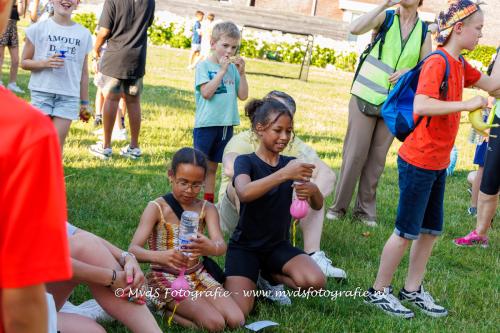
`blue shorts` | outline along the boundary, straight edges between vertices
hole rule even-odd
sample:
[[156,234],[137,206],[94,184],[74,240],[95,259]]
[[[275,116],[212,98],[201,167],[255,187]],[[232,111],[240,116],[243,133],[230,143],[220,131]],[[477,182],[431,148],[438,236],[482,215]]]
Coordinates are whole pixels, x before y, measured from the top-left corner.
[[194,142],[194,148],[199,150],[203,152],[207,157],[209,161],[221,163],[224,150],[227,144],[233,135],[233,126],[214,126],[212,127],[206,127],[194,128],[193,132]]
[[483,167],[485,162],[486,152],[487,152],[488,142],[485,141],[480,144],[477,145],[476,148],[473,163],[481,167]]
[[63,95],[31,90],[31,103],[32,105],[51,117],[56,117],[71,120],[79,120],[80,102],[80,98],[78,97]]
[[419,238],[419,234],[424,233],[438,236],[442,234],[443,227],[444,205],[444,198],[446,179],[446,169],[436,171],[419,168],[408,163],[398,156],[399,186],[400,194],[396,222],[394,233],[403,238],[411,240],[415,240]]

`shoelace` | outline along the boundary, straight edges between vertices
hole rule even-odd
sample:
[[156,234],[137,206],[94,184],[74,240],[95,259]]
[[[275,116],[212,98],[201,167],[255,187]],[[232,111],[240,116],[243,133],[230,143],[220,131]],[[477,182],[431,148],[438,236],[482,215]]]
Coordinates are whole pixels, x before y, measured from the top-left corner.
[[322,260],[326,261],[327,263],[332,264],[332,263],[331,259],[327,258],[323,251],[318,251],[318,256],[320,256]]
[[391,305],[395,307],[397,310],[401,310],[405,308],[401,305],[401,304],[399,300],[391,293],[389,293],[388,295],[387,293],[387,298]]
[[421,292],[421,296],[425,304],[430,304],[428,303],[435,305],[435,302],[432,296],[429,292],[423,290],[423,286],[422,288]]

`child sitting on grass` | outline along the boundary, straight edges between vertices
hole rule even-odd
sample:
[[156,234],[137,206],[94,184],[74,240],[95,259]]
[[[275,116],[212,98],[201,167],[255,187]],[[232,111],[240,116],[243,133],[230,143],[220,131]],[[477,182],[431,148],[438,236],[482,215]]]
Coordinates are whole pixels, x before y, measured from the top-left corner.
[[289,232],[291,219],[290,209],[294,187],[299,199],[307,200],[314,211],[321,209],[323,204],[323,197],[317,186],[310,180],[313,174],[314,164],[304,163],[292,157],[280,155],[290,142],[293,131],[293,114],[284,104],[274,99],[252,100],[246,105],[245,112],[251,122],[252,129],[259,139],[260,143],[255,153],[240,155],[235,159],[233,184],[240,202],[240,218],[230,240],[225,265],[227,278],[225,286],[231,293],[236,302],[246,316],[253,309],[254,299],[251,293],[256,288],[259,272],[267,281],[284,284],[295,289],[320,289],[325,287],[326,279],[322,271],[310,256],[300,249],[291,245]]
[[[146,275],[148,289],[158,292],[158,297],[150,299],[159,311],[173,310],[174,304],[172,296],[168,290],[182,269],[186,269],[185,276],[190,286],[190,290],[199,292],[208,291],[224,291],[219,283],[208,273],[200,260],[201,256],[219,256],[225,254],[226,248],[219,225],[217,209],[211,203],[197,198],[202,188],[207,170],[206,158],[200,151],[190,148],[183,148],[174,154],[171,168],[168,172],[173,191],[150,202],[144,211],[131,243],[129,250],[134,253],[139,261],[151,263],[151,272]],[[244,324],[244,316],[230,297],[216,297],[204,295],[195,299],[190,297],[180,302],[176,310],[174,320],[185,327],[205,329],[209,331],[222,331],[225,327],[236,328]],[[180,210],[194,211],[199,214],[198,236],[180,252],[179,245],[180,220],[176,212],[180,206]],[[208,229],[209,238],[203,234],[204,228]],[[147,241],[149,249],[142,248]],[[187,256],[182,253],[191,254]]]
[[[431,295],[422,286],[427,263],[430,257],[434,243],[443,230],[444,200],[446,177],[446,169],[450,161],[450,155],[459,127],[461,111],[474,111],[487,105],[486,98],[478,96],[462,102],[463,87],[475,86],[487,91],[493,91],[500,88],[500,77],[491,78],[475,69],[460,56],[463,50],[474,50],[482,33],[484,17],[479,5],[469,0],[452,1],[448,9],[439,15],[437,38],[440,50],[445,53],[449,64],[448,88],[446,94],[439,90],[445,74],[446,63],[444,58],[439,55],[434,55],[428,58],[422,68],[414,102],[414,114],[425,118],[406,139],[399,150],[398,164],[400,196],[394,232],[387,241],[382,252],[378,274],[374,284],[368,291],[365,302],[379,308],[390,315],[406,318],[415,316],[412,311],[401,304],[400,300],[410,303],[427,315],[434,317],[442,317],[448,314],[447,309],[436,303]],[[410,252],[409,267],[406,281],[399,294],[399,300],[393,296],[391,282],[396,271],[411,241],[413,241]]]

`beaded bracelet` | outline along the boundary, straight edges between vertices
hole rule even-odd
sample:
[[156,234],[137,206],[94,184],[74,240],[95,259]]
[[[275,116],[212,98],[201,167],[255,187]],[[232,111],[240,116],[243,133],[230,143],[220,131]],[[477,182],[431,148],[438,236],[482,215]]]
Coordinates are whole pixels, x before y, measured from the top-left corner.
[[116,280],[117,274],[116,270],[112,269],[113,274],[112,275],[112,279],[109,285],[105,286],[108,288],[111,288]]

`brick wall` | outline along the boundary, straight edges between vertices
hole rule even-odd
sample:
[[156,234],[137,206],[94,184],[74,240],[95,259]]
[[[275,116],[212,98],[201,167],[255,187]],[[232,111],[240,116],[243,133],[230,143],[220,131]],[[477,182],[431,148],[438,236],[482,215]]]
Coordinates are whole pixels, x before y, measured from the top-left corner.
[[292,12],[304,15],[310,15],[313,0],[255,0],[255,7],[265,8],[267,9],[285,11]]

